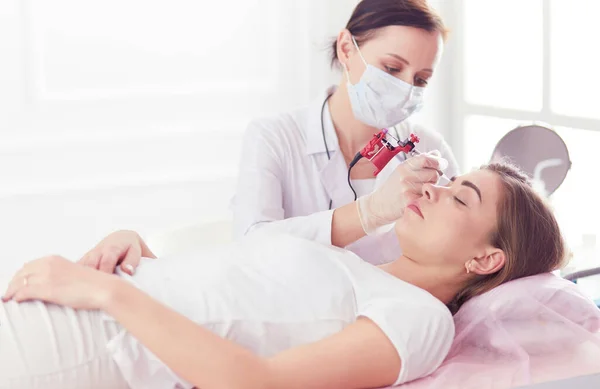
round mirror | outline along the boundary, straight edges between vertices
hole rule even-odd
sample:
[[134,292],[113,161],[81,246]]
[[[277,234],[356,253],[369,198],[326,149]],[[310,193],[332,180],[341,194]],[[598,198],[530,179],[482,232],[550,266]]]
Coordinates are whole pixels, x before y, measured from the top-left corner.
[[509,132],[499,141],[494,150],[491,158],[492,162],[502,159],[507,159],[521,168],[531,177],[534,187],[545,196],[551,195],[562,183],[571,167],[571,162],[566,144],[558,134],[547,125],[532,124],[518,127]]

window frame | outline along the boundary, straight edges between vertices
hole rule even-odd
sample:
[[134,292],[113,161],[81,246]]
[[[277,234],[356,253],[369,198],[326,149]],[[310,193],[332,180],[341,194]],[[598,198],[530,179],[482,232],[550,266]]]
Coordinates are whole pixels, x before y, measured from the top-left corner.
[[560,127],[591,131],[600,131],[600,120],[586,117],[558,114],[552,111],[551,106],[552,87],[551,78],[551,0],[542,0],[542,23],[543,51],[542,72],[543,76],[542,89],[542,109],[538,111],[525,111],[470,103],[466,100],[464,91],[466,76],[465,72],[464,23],[466,19],[465,10],[468,3],[464,0],[456,0],[455,6],[451,8],[452,31],[450,40],[454,40],[450,51],[453,58],[452,81],[449,95],[452,115],[451,122],[453,130],[449,140],[457,157],[460,166],[464,171],[468,152],[465,146],[465,126],[466,118],[470,116],[482,116],[513,120],[524,122],[542,122],[554,128]]

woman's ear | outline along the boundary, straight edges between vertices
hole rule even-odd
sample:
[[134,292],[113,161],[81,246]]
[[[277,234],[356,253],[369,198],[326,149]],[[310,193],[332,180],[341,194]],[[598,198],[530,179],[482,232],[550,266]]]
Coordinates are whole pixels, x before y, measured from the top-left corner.
[[353,51],[354,47],[352,40],[352,35],[348,29],[344,29],[338,34],[337,43],[337,56],[339,61],[343,67],[347,67],[348,60],[351,52]]
[[499,248],[489,248],[482,256],[472,259],[470,264],[468,265],[471,272],[480,275],[487,275],[495,273],[502,269],[505,265],[506,259],[505,253]]

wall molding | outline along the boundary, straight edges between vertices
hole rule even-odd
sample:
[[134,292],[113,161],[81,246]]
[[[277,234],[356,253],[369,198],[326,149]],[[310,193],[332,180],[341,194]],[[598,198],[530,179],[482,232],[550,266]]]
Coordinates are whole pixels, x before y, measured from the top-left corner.
[[25,141],[3,144],[0,148],[0,178],[4,184],[0,188],[0,199],[18,196],[31,196],[122,187],[153,186],[171,183],[223,180],[231,180],[236,177],[242,145],[241,133],[235,124],[236,131],[225,129],[208,133],[184,130],[174,133],[166,129],[150,134],[135,133],[100,135],[93,137],[65,137],[46,142],[40,137],[37,142]]

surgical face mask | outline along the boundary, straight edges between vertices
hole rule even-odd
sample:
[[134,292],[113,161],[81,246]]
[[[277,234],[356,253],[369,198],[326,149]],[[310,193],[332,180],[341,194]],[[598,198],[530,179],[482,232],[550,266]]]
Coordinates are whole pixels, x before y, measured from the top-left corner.
[[395,126],[419,110],[423,106],[424,88],[411,85],[367,63],[362,55],[354,37],[351,37],[366,68],[358,83],[354,85],[351,84],[348,69],[344,66],[347,77],[347,87],[353,113],[355,118],[368,125],[380,129]]

